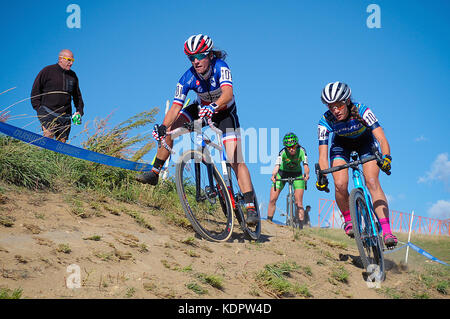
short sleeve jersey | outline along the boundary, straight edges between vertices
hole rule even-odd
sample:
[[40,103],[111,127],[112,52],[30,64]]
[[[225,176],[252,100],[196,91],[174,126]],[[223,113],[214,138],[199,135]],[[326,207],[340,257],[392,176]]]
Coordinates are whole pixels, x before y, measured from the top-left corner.
[[[189,68],[182,76],[177,84],[173,104],[183,105],[189,91],[192,90],[196,93],[198,102],[202,105],[207,105],[218,100],[222,93],[222,87],[227,86],[233,87],[231,72],[226,62],[220,59],[214,58],[211,62],[211,74],[206,80],[196,73],[194,67]],[[234,103],[234,96],[227,106],[229,109]]]
[[346,121],[337,121],[330,110],[326,111],[318,123],[318,135],[319,145],[328,145],[329,135],[332,132],[338,136],[352,139],[356,139],[364,133],[368,129],[372,130],[380,126],[379,122],[370,108],[362,104],[355,104],[361,117],[364,119],[368,126],[363,125],[357,118],[350,116]]
[[296,152],[292,157],[286,149],[282,149],[280,152],[276,162],[277,165],[280,165],[280,170],[287,172],[302,172],[302,167],[301,163],[308,164],[307,156],[306,151],[303,147],[299,146]]

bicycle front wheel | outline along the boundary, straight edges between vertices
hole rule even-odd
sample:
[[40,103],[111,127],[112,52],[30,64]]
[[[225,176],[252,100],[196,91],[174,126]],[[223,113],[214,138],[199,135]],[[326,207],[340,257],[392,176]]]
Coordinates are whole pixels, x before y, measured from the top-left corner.
[[385,271],[384,258],[381,239],[376,229],[372,229],[375,224],[375,217],[366,202],[364,194],[361,189],[353,189],[351,193],[349,202],[350,206],[350,211],[355,238],[362,262],[366,271],[370,274],[369,279],[377,281],[383,281],[385,278]]
[[189,150],[182,155],[177,165],[176,172],[176,182],[178,195],[186,215],[196,232],[205,239],[213,241],[227,241],[231,235],[233,228],[233,214],[231,200],[224,181],[208,154],[199,150]]

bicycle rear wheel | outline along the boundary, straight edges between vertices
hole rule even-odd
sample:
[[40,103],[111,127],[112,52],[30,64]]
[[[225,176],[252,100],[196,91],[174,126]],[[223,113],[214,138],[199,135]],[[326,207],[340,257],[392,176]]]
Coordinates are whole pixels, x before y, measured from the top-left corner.
[[255,198],[254,199],[255,208],[257,212],[258,216],[258,221],[256,225],[252,226],[248,226],[245,221],[245,216],[246,211],[244,197],[242,192],[240,189],[236,175],[230,164],[227,163],[227,168],[228,174],[231,180],[231,190],[233,207],[235,212],[235,215],[243,230],[247,237],[252,240],[258,240],[260,236],[261,230],[261,224],[260,213],[256,196],[254,193]]
[[353,189],[350,194],[350,198],[349,202],[350,206],[350,210],[355,238],[362,262],[366,271],[370,274],[369,278],[376,281],[383,281],[385,278],[385,268],[382,242],[377,230],[372,228],[372,219],[376,218],[373,214],[366,202],[363,191],[360,189]]
[[189,150],[182,155],[176,167],[176,182],[178,195],[186,215],[196,232],[205,239],[213,241],[227,241],[231,235],[233,227],[233,214],[231,200],[224,181],[210,157],[207,153],[195,150]]

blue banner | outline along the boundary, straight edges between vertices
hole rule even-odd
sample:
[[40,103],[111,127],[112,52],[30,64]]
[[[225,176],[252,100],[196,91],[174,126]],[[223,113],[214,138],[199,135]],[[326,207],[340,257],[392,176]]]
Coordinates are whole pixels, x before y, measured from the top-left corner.
[[56,152],[71,156],[77,158],[97,163],[135,171],[151,171],[152,166],[148,164],[134,162],[102,154],[60,142],[56,140],[42,136],[32,132],[16,127],[6,123],[0,122],[0,132],[30,144]]
[[394,249],[386,250],[384,252],[385,256],[387,254],[393,253],[399,250],[407,247],[409,245],[407,244],[406,244],[402,246]]
[[421,248],[415,245],[410,242],[409,241],[408,246],[409,246],[416,251],[429,259],[435,261],[444,265],[448,266],[448,264],[438,259],[427,252]]

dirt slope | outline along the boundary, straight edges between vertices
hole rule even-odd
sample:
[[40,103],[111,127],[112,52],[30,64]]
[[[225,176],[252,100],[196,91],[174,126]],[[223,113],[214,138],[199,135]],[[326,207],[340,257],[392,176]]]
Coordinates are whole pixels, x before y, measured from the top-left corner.
[[[107,199],[92,198],[87,194],[76,194],[77,198],[84,198],[75,205],[72,194],[39,193],[11,188],[0,194],[0,281],[0,288],[22,289],[22,298],[390,298],[384,293],[387,289],[369,289],[358,262],[358,253],[356,249],[319,236],[312,231],[304,230],[296,239],[289,228],[263,221],[261,241],[256,243],[245,240],[240,230],[236,229],[232,239],[226,243],[212,243],[195,237],[192,229],[173,225],[163,212],[144,207],[120,203]],[[403,292],[402,297],[410,297],[419,287],[410,287],[410,274],[388,260],[389,273],[383,287]],[[282,293],[274,289],[262,275],[266,265],[284,263],[295,265],[284,279],[295,289]],[[81,272],[81,288],[69,289],[66,282],[70,275],[67,267],[73,264],[78,265]],[[431,298],[447,297],[435,291],[426,291]],[[211,278],[219,278],[219,283],[214,284]]]

